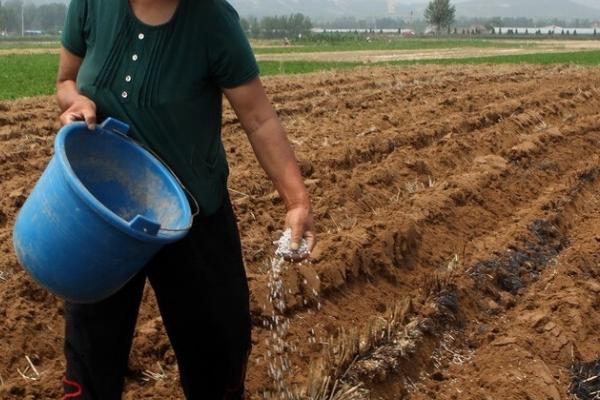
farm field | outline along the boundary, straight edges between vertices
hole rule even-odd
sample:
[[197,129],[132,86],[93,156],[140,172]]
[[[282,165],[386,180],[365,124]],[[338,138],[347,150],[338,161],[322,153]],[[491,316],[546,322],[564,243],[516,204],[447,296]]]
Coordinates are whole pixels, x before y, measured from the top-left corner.
[[549,53],[600,50],[600,40],[499,40],[477,39],[445,40],[419,39],[411,39],[390,42],[382,41],[376,41],[372,43],[362,42],[346,42],[338,44],[324,44],[312,46],[303,46],[260,48],[256,49],[257,59],[261,61],[334,61],[375,62],[414,60],[459,59],[472,57],[505,56],[540,53]]
[[[541,39],[523,37],[518,39],[468,38],[420,38],[376,37],[368,41],[363,36],[352,39],[334,40],[325,38],[321,41],[301,41],[292,45],[282,45],[282,40],[252,40],[251,44],[259,60],[303,60],[309,55],[320,60],[335,61],[376,61],[378,55],[383,60],[400,60],[412,54],[438,58],[446,54],[455,56],[476,55],[482,53],[492,55],[510,53],[526,54],[530,52],[600,50],[600,40],[584,39],[567,39],[557,40],[545,38]],[[58,40],[39,41],[27,40],[0,40],[0,55],[23,54],[57,54],[60,47]]]
[[[265,84],[294,145],[306,183],[311,191],[320,241],[309,263],[283,266],[286,329],[281,333],[283,351],[273,352],[269,276],[273,246],[283,219],[283,205],[256,161],[231,109],[225,109],[223,136],[231,168],[230,193],[239,220],[250,287],[254,335],[247,383],[248,397],[253,400],[273,398],[320,399],[317,394],[294,397],[277,395],[277,385],[296,391],[336,385],[340,399],[438,399],[569,400],[573,391],[582,400],[592,400],[599,387],[595,377],[600,373],[600,354],[600,155],[600,68],[571,65],[423,65],[374,67],[265,78]],[[61,302],[34,284],[17,265],[10,238],[15,215],[51,156],[58,111],[51,96],[0,102],[0,312],[3,322],[0,326],[0,399],[58,399],[63,371]],[[151,290],[146,291],[132,353],[125,399],[181,399],[174,355],[164,331]],[[275,354],[289,361],[289,370],[275,383],[268,371]],[[27,368],[27,355],[40,373],[39,380],[27,380],[18,374]]]
[[[358,40],[327,41],[282,47],[277,40],[252,41],[262,76],[298,74],[330,70],[347,70],[362,66],[425,64],[475,64],[490,63],[577,64],[600,65],[600,40],[577,40],[573,39],[555,40],[547,39],[530,40],[525,38],[517,39],[435,39],[431,38],[393,39],[378,38],[369,43],[364,39]],[[58,65],[58,42],[14,41],[0,41],[0,100],[12,99],[30,96],[48,95],[53,93]]]

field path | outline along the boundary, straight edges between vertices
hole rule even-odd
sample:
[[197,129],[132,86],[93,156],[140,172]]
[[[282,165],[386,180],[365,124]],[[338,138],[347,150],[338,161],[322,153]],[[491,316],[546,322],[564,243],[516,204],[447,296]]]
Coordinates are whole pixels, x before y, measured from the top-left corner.
[[527,54],[587,51],[600,49],[600,41],[587,40],[577,41],[573,40],[555,41],[543,41],[515,40],[501,43],[512,43],[515,47],[494,48],[460,47],[445,49],[390,50],[368,50],[313,52],[302,52],[271,54],[258,54],[257,59],[263,61],[307,61],[330,62],[361,62],[368,63],[392,61],[436,59],[454,59],[478,57],[522,55]]

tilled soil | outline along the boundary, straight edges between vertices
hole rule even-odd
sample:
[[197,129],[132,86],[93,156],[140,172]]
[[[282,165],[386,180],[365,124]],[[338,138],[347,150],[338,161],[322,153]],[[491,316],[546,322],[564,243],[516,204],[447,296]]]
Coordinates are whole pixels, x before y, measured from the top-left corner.
[[[562,66],[464,66],[450,67],[375,68],[265,79],[266,86],[292,141],[313,200],[320,241],[309,263],[284,267],[288,354],[292,366],[287,385],[295,390],[318,386],[326,376],[343,388],[361,387],[344,398],[382,399],[570,399],[569,390],[584,396],[600,356],[600,196],[600,69]],[[16,262],[10,238],[14,217],[52,154],[53,134],[58,130],[56,105],[50,97],[0,103],[0,335],[0,397],[4,399],[59,399],[63,372],[61,302],[32,283]],[[232,111],[225,110],[224,139],[231,167],[230,192],[239,220],[251,290],[254,337],[247,382],[249,399],[267,399],[274,385],[267,373],[270,332],[263,323],[271,314],[267,273],[284,213],[282,202],[258,165]],[[125,398],[181,399],[175,357],[166,338],[151,290],[147,290],[132,351]],[[18,370],[29,376],[27,355],[41,374],[38,380],[25,379]]]

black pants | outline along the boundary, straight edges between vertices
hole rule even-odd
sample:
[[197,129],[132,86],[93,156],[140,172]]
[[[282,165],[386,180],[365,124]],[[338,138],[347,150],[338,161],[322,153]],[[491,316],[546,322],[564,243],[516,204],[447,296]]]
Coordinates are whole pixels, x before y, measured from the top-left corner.
[[243,264],[238,230],[230,202],[227,198],[221,209],[215,215],[196,219],[190,232],[183,240],[163,248],[143,271],[112,297],[99,303],[84,305],[65,303],[66,330],[65,335],[65,350],[67,369],[64,385],[67,399],[117,400],[121,398],[135,326],[146,278],[150,281],[155,292],[165,327],[177,358],[182,386],[187,399],[217,400],[243,398],[245,370],[251,343],[250,333],[249,292]]

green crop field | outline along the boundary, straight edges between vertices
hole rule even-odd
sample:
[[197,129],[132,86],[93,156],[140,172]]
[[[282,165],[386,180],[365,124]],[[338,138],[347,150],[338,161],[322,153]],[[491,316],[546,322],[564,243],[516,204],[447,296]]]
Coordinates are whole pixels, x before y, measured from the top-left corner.
[[[600,51],[589,51],[585,52],[545,53],[520,55],[447,59],[436,59],[412,61],[400,61],[366,64],[358,62],[325,62],[303,61],[259,61],[262,76],[306,73],[318,71],[348,69],[363,66],[434,64],[478,64],[487,63],[491,64],[522,63],[545,64],[557,64],[600,65]],[[54,93],[54,84],[58,66],[58,56],[54,54],[18,54],[0,56],[0,100],[39,95],[48,95]]]
[[35,55],[12,55],[0,56],[0,99],[11,99],[30,96],[51,94],[54,90],[54,84],[56,77],[58,66],[58,56],[50,54],[37,54]]
[[399,61],[391,62],[388,64],[397,65],[434,64],[446,65],[459,64],[517,64],[521,63],[538,64],[567,64],[588,65],[592,66],[596,65],[600,65],[600,51],[584,51],[582,52],[564,52],[542,53],[515,55],[499,56],[458,58],[450,59],[439,59],[408,61]]
[[15,49],[42,48],[59,48],[60,44],[58,36],[29,36],[25,37],[0,37],[0,50]]
[[319,71],[339,69],[348,69],[363,65],[363,63],[355,62],[324,62],[302,61],[260,61],[259,64],[262,76],[293,74],[299,74]]

